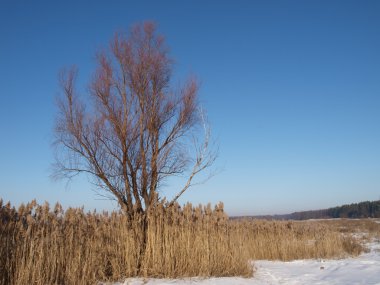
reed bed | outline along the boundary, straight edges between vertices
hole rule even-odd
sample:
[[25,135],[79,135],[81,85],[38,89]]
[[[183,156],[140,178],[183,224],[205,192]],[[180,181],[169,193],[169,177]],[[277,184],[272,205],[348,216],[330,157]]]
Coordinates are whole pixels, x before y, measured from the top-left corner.
[[190,204],[168,208],[162,203],[147,213],[144,224],[141,216],[137,215],[131,221],[120,212],[84,212],[83,208],[76,209],[70,208],[64,211],[58,203],[51,209],[48,203],[40,205],[33,201],[16,209],[0,201],[0,284],[96,284],[101,281],[121,281],[126,278],[136,276],[169,278],[195,276],[252,276],[252,266],[249,261],[256,259],[287,260],[306,258],[324,258],[339,257],[349,254],[359,254],[346,244],[356,243],[332,228],[319,223],[248,220],[229,220],[223,209],[222,202],[213,208],[209,205],[194,207]]
[[380,219],[372,218],[364,218],[362,219],[337,219],[321,220],[317,220],[316,223],[320,223],[326,226],[335,231],[339,231],[343,236],[353,238],[357,241],[352,244],[353,249],[350,251],[356,251],[358,252],[367,251],[364,244],[375,241],[380,242]]
[[321,223],[315,223],[307,221],[273,221],[255,220],[257,221],[242,222],[241,227],[245,228],[244,234],[247,238],[245,242],[250,258],[257,260],[263,259],[287,261],[301,259],[326,258],[342,258],[351,255],[359,255],[363,249],[361,245],[351,236],[344,236],[330,227]]
[[333,229],[345,234],[364,234],[374,238],[380,238],[380,219],[372,218],[364,218],[362,219],[336,219],[320,220],[316,220],[316,222],[323,224]]

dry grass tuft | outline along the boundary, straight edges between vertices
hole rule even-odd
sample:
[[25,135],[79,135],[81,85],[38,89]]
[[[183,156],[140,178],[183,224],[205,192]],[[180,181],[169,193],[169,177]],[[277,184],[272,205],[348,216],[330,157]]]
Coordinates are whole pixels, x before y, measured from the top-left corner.
[[194,207],[190,204],[168,208],[161,204],[148,213],[146,227],[141,227],[141,217],[137,216],[130,222],[124,214],[115,212],[86,213],[81,209],[68,208],[65,212],[58,203],[52,210],[47,203],[40,205],[33,201],[16,209],[0,201],[0,284],[95,284],[100,281],[119,281],[129,277],[141,276],[167,278],[193,276],[252,276],[252,268],[248,261],[254,259],[270,259],[289,260],[303,258],[322,258],[337,257],[347,254],[358,254],[355,240],[348,241],[342,234],[328,226],[317,223],[296,222],[230,221],[223,210],[223,203],[212,209],[210,205]]

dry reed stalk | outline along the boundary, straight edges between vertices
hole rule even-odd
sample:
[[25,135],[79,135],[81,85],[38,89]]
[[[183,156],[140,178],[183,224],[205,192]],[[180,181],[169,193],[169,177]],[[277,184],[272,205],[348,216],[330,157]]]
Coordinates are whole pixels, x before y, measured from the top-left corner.
[[252,268],[248,262],[253,259],[272,259],[287,260],[303,258],[317,258],[338,257],[348,253],[357,254],[356,242],[345,238],[331,227],[317,223],[254,221],[230,221],[223,210],[223,204],[219,204],[213,210],[210,205],[193,207],[190,203],[181,208],[177,205],[168,208],[162,203],[147,213],[146,244],[141,244],[144,229],[141,225],[142,216],[137,215],[131,220],[121,213],[114,212],[110,213],[85,213],[83,208],[77,209],[69,208],[65,212],[59,204],[50,209],[48,204],[38,205],[35,201],[21,206],[17,210],[0,200],[0,273],[0,284],[94,284],[100,281],[120,281],[128,277],[142,276],[150,277],[223,276],[252,276]]

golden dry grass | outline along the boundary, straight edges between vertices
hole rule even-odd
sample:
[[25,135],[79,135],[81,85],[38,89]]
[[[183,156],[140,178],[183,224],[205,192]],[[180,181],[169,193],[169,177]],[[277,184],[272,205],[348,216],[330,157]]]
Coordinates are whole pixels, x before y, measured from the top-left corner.
[[[316,222],[328,226],[331,230],[340,232],[347,239],[345,246],[347,247],[351,247],[350,252],[359,253],[366,250],[364,244],[371,241],[375,240],[380,241],[380,219],[366,218],[362,219],[341,219],[321,220]],[[354,240],[354,242],[351,241]]]
[[300,222],[292,221],[266,221],[258,220],[256,221],[247,222],[241,226],[246,229],[247,240],[245,242],[250,257],[255,260],[259,259],[278,260],[286,261],[298,259],[321,258],[338,258],[346,256],[347,254],[354,255],[360,253],[351,250],[346,244],[351,243],[357,244],[350,236],[345,237],[336,231],[320,223],[311,223],[307,221]]
[[319,220],[315,221],[321,223],[329,227],[342,233],[355,234],[366,234],[375,237],[380,237],[380,219],[367,218],[365,219],[341,219]]
[[0,199],[0,284],[95,284],[100,281],[118,281],[135,276],[158,277],[215,276],[252,276],[252,267],[248,261],[256,259],[287,260],[303,258],[329,258],[358,253],[354,246],[346,244],[357,245],[356,241],[344,236],[332,227],[320,223],[241,220],[229,220],[224,212],[222,203],[212,209],[210,205],[194,207],[190,204],[181,207],[166,208],[161,204],[147,214],[146,241],[142,246],[142,228],[138,217],[129,223],[126,216],[118,212],[86,213],[81,209],[70,208],[64,212],[58,203],[52,210],[47,203],[41,206],[34,201],[15,210],[8,204],[4,206]]

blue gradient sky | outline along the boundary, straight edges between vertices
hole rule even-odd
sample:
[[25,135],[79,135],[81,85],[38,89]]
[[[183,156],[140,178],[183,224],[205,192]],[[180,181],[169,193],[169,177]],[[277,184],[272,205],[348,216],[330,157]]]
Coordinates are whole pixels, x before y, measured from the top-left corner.
[[[146,20],[156,21],[167,42],[176,61],[174,82],[196,73],[202,84],[199,95],[211,121],[213,132],[220,144],[220,154],[214,168],[223,170],[206,184],[194,188],[183,196],[180,202],[202,203],[223,201],[229,215],[285,213],[300,210],[324,208],[346,203],[380,199],[380,1],[123,1],[5,1],[0,3],[0,197],[17,205],[35,198],[53,203],[59,199],[65,207],[84,205],[89,209],[110,209],[116,205],[96,197],[86,177],[75,179],[67,188],[65,182],[55,182],[50,179],[50,166],[53,161],[52,132],[56,108],[54,102],[59,90],[56,76],[61,68],[75,63],[79,68],[79,87],[84,88],[94,66],[94,54],[107,44],[115,31],[126,30],[133,24]],[[171,198],[179,186],[177,181],[171,181],[162,191]]]

